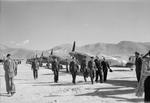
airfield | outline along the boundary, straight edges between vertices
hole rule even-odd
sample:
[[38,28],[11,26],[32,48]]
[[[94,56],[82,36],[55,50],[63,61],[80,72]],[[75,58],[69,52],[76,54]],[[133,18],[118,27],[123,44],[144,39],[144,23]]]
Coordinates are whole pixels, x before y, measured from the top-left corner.
[[18,75],[15,77],[16,93],[14,96],[10,97],[7,96],[5,87],[5,83],[3,66],[1,64],[0,67],[0,103],[143,103],[143,97],[139,98],[135,96],[136,81],[135,72],[135,70],[131,71],[130,68],[112,67],[110,68],[114,71],[112,72],[108,72],[108,81],[105,83],[95,83],[92,85],[90,81],[90,77],[86,83],[84,81],[83,76],[78,75],[76,79],[76,85],[72,85],[72,78],[71,74],[65,72],[65,70],[61,70],[59,76],[59,81],[58,83],[54,83],[53,76],[53,72],[50,70],[43,67],[40,67],[39,72],[39,78],[36,80],[33,79],[33,73],[31,70],[31,66],[28,64],[23,63],[20,65],[18,65]]

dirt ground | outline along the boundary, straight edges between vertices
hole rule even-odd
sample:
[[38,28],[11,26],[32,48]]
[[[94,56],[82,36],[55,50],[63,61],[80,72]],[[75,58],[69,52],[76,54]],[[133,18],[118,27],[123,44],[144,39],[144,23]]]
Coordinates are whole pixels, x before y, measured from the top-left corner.
[[108,74],[108,81],[105,83],[95,83],[92,85],[90,81],[90,78],[88,78],[88,82],[85,83],[83,77],[78,75],[76,79],[78,84],[74,85],[70,82],[72,81],[71,75],[63,71],[60,72],[59,81],[58,83],[54,83],[52,71],[44,68],[45,67],[41,67],[39,71],[39,78],[36,80],[33,79],[33,77],[30,65],[24,63],[18,66],[18,75],[15,77],[16,93],[14,96],[10,97],[6,94],[5,83],[3,66],[1,64],[0,67],[0,103],[142,103],[143,101],[143,97],[139,98],[135,96],[135,90],[136,84],[135,71],[130,71],[130,69],[128,68],[111,68],[116,71],[110,72]]

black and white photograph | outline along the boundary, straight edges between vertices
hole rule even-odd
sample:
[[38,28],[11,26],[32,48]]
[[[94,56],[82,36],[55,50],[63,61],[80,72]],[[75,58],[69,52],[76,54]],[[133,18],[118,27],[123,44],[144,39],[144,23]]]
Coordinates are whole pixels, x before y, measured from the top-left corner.
[[150,103],[150,0],[0,0],[0,103]]

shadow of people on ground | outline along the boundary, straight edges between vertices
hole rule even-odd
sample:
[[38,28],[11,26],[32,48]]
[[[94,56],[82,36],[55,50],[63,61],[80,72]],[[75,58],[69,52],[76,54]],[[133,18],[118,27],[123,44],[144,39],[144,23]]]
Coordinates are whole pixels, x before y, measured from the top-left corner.
[[[94,92],[82,94],[76,95],[77,96],[96,96],[104,98],[115,98],[119,103],[119,101],[126,102],[133,102],[138,103],[136,102],[141,102],[144,100],[141,98],[135,98],[121,97],[122,95],[126,95],[131,94],[135,92],[136,82],[136,81],[120,80],[109,80],[105,83],[110,84],[111,84],[115,86],[116,87],[109,87],[111,88],[106,87],[105,89],[105,87],[99,88],[94,88]],[[89,89],[91,88],[86,88]]]
[[11,97],[6,93],[0,93],[0,98],[1,96],[6,97]]
[[128,87],[136,88],[137,82],[138,81],[125,80],[109,80],[105,83],[111,84],[115,86],[119,86]]

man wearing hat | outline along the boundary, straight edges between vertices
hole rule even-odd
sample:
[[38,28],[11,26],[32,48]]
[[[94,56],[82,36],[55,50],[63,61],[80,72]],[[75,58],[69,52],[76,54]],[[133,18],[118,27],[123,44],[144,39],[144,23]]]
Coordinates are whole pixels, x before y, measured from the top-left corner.
[[98,82],[98,77],[100,77],[100,83],[102,83],[104,78],[103,77],[103,70],[101,66],[101,62],[98,56],[96,56],[96,59],[94,61],[97,69],[96,70],[96,77],[95,81]]
[[81,69],[80,70],[83,75],[85,83],[87,80],[86,79],[88,76],[88,72],[87,68],[86,59],[84,58],[81,62]]
[[8,95],[12,96],[15,92],[15,86],[14,82],[15,72],[15,63],[13,59],[12,59],[10,54],[6,54],[8,55],[5,57],[7,57],[5,61],[4,62],[5,77],[6,85],[6,90],[8,94]]
[[58,58],[53,58],[52,66],[52,70],[54,73],[54,82],[57,83],[59,78],[59,66],[60,68],[59,63],[57,59]]
[[108,69],[109,69],[111,73],[112,71],[109,65],[108,60],[107,62],[104,56],[103,59],[101,63],[102,68],[103,70],[103,74],[104,82],[108,81],[107,80]]
[[96,67],[95,66],[94,57],[91,57],[91,59],[88,63],[88,67],[90,72],[91,83],[93,84],[94,75],[95,73],[95,69]]
[[141,72],[142,64],[142,60],[140,56],[140,53],[136,52],[135,53],[135,58],[136,56],[135,63],[135,68],[137,80],[139,83]]
[[38,77],[39,64],[38,60],[36,59],[35,58],[33,62],[32,60],[31,68],[33,71],[33,75],[34,79],[37,79]]
[[69,66],[70,68],[70,72],[72,75],[72,83],[75,84],[76,84],[76,78],[78,67],[77,61],[76,61],[74,57],[72,57],[72,61],[71,61]]

